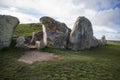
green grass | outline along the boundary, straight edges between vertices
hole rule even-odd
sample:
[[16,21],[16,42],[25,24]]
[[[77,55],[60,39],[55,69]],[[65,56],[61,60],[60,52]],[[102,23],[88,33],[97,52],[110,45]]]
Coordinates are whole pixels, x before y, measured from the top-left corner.
[[15,36],[31,36],[32,34],[32,32],[38,32],[42,31],[42,27],[40,23],[31,23],[29,24],[19,24],[16,28],[15,32],[14,33]]
[[[120,80],[120,75],[119,77],[120,71],[120,42],[108,42],[108,45],[94,48],[88,49],[90,50],[74,51],[62,49],[48,48],[46,48],[40,51],[50,52],[56,54],[57,54],[63,57],[63,59],[59,61],[50,61],[36,62],[30,65],[31,64],[27,64],[18,61],[19,57],[24,54],[24,49],[16,48],[14,46],[15,44],[14,41],[10,48],[5,48],[1,50],[0,51],[0,80]],[[33,23],[31,24],[20,24],[16,29],[14,35],[17,36],[31,36],[32,34],[32,32],[38,32],[42,31],[42,28],[40,24],[38,23]]]
[[78,51],[74,51],[62,49],[48,48],[46,48],[40,51],[42,51],[49,52],[60,55],[64,58],[63,59],[59,61],[47,61],[39,62],[39,61],[32,64],[27,64],[17,61],[19,57],[23,54],[24,50],[25,49],[20,49],[12,47],[10,48],[4,49],[0,51],[0,80],[120,80],[120,42],[108,42],[108,45],[94,48],[92,48],[88,50]]

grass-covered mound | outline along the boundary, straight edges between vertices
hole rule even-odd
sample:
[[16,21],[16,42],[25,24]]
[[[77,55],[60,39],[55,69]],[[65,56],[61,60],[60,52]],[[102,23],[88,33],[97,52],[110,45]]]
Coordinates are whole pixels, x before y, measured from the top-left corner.
[[18,61],[18,59],[23,53],[24,51],[25,50],[12,47],[7,49],[4,49],[0,51],[0,80],[120,80],[120,42],[109,42],[107,46],[103,46],[95,48],[92,48],[88,50],[78,51],[75,52],[75,51],[60,49],[48,48],[43,49],[42,51],[50,52],[61,55],[63,58],[62,60],[58,61],[50,61],[36,62],[30,65]]
[[15,36],[31,36],[32,34],[32,32],[37,32],[35,33],[42,31],[42,27],[40,23],[31,23],[27,24],[19,24],[16,28],[15,32],[14,33]]

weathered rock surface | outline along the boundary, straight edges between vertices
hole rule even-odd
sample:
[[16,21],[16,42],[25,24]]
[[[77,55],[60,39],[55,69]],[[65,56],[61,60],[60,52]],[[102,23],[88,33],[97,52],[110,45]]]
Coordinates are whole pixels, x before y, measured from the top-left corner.
[[30,42],[31,44],[35,44],[35,41],[37,41],[37,37],[35,36],[35,32],[32,33],[32,38]]
[[14,31],[16,27],[19,23],[19,20],[15,17],[7,15],[0,15],[0,49],[5,47],[9,47],[10,45],[13,34]]
[[107,43],[107,41],[104,34],[101,38],[101,43],[102,45],[106,45]]
[[97,39],[95,39],[97,38],[93,36],[91,44],[91,47],[95,47],[100,45],[101,43],[102,42]]
[[37,33],[33,32],[32,38],[30,42],[30,44],[35,45],[36,41],[39,41],[43,39],[43,32],[42,31]]
[[25,38],[22,36],[21,36],[17,38],[17,42],[16,47],[22,47],[20,48],[24,47]]
[[36,41],[36,44],[35,45],[37,49],[41,49],[45,48],[45,45],[43,40],[39,40],[41,41]]
[[54,47],[55,48],[66,48],[67,46],[67,42],[69,34],[69,30],[66,25],[66,24],[59,22],[49,17],[44,17],[40,18],[40,20],[41,24],[42,22],[43,32],[43,38],[45,45]]
[[98,41],[93,35],[93,31],[91,22],[86,18],[84,17],[78,17],[76,22],[75,23],[72,31],[70,35],[69,44],[69,48],[73,50],[77,50],[88,49],[88,48],[98,46]]

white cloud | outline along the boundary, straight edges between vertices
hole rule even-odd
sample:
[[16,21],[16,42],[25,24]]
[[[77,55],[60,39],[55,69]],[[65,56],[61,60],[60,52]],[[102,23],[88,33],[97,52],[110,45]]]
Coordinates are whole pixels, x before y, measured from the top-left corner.
[[93,29],[95,32],[100,32],[113,33],[117,33],[117,31],[111,28],[104,26],[94,26]]
[[120,19],[119,21],[120,17],[120,9],[109,9],[111,10],[100,11],[96,13],[96,14],[92,19],[94,25],[106,26],[111,27],[116,25],[120,25]]
[[85,8],[94,9],[95,10],[99,10],[104,9],[102,10],[106,9],[104,10],[109,9],[112,7],[118,5],[116,4],[120,4],[120,0],[103,0],[105,1],[97,0],[91,0],[93,1],[89,0],[73,0],[73,3],[76,5],[80,5],[82,3],[86,4]]
[[[112,2],[116,3],[115,2],[110,0],[110,1],[107,0],[103,1],[97,0],[99,1],[93,0],[95,1],[87,0],[82,1],[80,0],[59,0],[61,1],[53,0],[22,0],[24,1],[18,0],[1,0],[1,4],[3,3],[10,6],[15,7],[21,8],[22,10],[22,8],[28,10],[32,10],[30,11],[35,10],[39,12],[37,13],[41,13],[45,15],[53,17],[57,17],[58,20],[63,20],[63,22],[68,22],[67,20],[71,19],[71,21],[72,22],[73,22],[72,20],[74,20],[79,16],[85,16],[91,20],[93,24],[98,25],[102,25],[102,26],[106,24],[106,22],[111,21],[109,20],[112,20],[111,22],[109,23],[110,25],[113,24],[114,26],[114,21],[118,20],[117,19],[120,14],[119,15],[120,11],[119,9],[117,10],[111,10],[113,9],[109,10],[101,11],[99,12],[93,9],[92,9],[88,7],[94,6],[94,8],[98,6],[96,5],[95,7],[95,3],[99,3],[102,7],[106,8],[111,6],[111,2]],[[77,3],[80,3],[76,5],[73,2],[73,1]],[[113,18],[116,19],[116,20],[113,20],[112,21]],[[69,24],[70,24],[70,23],[66,23]]]
[[34,16],[22,13],[18,12],[17,13],[17,8],[11,7],[6,10],[6,8],[0,8],[0,13],[3,15],[11,15],[16,17],[19,18],[21,24],[22,23],[30,23],[39,22],[39,20],[34,17]]
[[[80,16],[84,16],[86,17],[92,22],[93,26],[94,32],[99,39],[100,37],[99,38],[100,33],[102,37],[103,34],[107,34],[112,35],[110,34],[118,32],[118,30],[113,28],[115,27],[113,26],[120,26],[120,9],[111,9],[111,7],[116,5],[116,4],[120,3],[120,1],[114,0],[103,0],[105,1],[97,0],[63,0],[29,0],[0,0],[0,4],[5,5],[11,8],[7,9],[1,9],[0,7],[0,13],[5,14],[7,14],[15,16],[19,18],[21,22],[39,22],[39,18],[43,16],[43,15],[40,15],[40,16],[36,18],[36,15],[31,15],[27,13],[26,14],[18,11],[17,9],[22,9],[31,11],[31,12],[35,10],[39,13],[37,14],[44,14],[44,17],[45,16],[49,16],[54,18],[62,22],[65,22],[68,26],[68,27],[72,28],[77,17]],[[114,38],[115,40],[115,37],[110,37],[111,39]],[[106,9],[104,10],[99,10],[101,9]],[[120,39],[119,36],[118,38]]]

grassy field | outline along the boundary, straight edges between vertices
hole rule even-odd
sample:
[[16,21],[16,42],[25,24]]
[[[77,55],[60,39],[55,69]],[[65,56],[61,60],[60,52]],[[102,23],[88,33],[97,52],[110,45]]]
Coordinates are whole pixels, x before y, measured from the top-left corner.
[[49,52],[60,55],[64,58],[63,59],[59,61],[50,61],[36,62],[32,64],[28,64],[21,62],[19,62],[17,61],[19,57],[23,54],[24,50],[24,49],[13,48],[15,47],[11,46],[11,48],[6,48],[2,50],[0,50],[0,80],[120,80],[120,42],[108,42],[108,45],[102,47],[92,48],[88,50],[78,51],[75,52],[75,51],[60,49],[48,48],[46,48],[40,51],[42,51]]
[[31,23],[29,24],[19,24],[16,28],[15,32],[14,33],[15,36],[31,36],[32,34],[32,32],[38,32],[42,31],[42,27],[40,23]]
[[[5,48],[1,50],[0,51],[0,80],[120,80],[120,42],[107,42],[109,43],[105,46],[98,47],[89,49],[89,50],[78,51],[74,51],[61,49],[50,48],[46,48],[39,51],[43,51],[52,53],[57,54],[63,57],[63,59],[58,61],[50,61],[36,62],[32,64],[28,64],[21,62],[18,61],[18,60],[22,54],[23,56],[24,50],[24,49],[15,48],[14,45],[15,45],[14,42],[13,42],[10,48]],[[42,31],[41,25],[39,23],[35,24],[31,23],[33,24],[21,24],[16,28],[15,33],[16,36],[28,36],[32,35],[32,32],[37,32]]]

